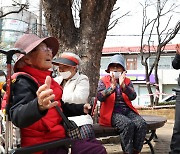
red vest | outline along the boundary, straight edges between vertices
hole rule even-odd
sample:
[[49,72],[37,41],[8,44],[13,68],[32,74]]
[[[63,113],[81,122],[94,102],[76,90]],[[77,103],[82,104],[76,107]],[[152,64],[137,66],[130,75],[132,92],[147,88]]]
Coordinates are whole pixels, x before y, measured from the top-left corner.
[[[115,102],[115,93],[114,91],[111,95],[106,98],[106,101],[101,103],[100,111],[99,124],[102,125],[107,126],[111,126],[111,119],[114,108]],[[125,102],[130,108],[131,109],[136,113],[138,114],[137,110],[133,107],[132,103],[129,99],[127,95],[124,93],[122,93],[123,98]],[[111,79],[109,75],[107,76],[106,76],[101,79],[105,85],[106,87],[107,88],[111,86],[111,82],[110,81]],[[129,78],[125,78],[124,82],[127,86],[130,83],[130,79]]]

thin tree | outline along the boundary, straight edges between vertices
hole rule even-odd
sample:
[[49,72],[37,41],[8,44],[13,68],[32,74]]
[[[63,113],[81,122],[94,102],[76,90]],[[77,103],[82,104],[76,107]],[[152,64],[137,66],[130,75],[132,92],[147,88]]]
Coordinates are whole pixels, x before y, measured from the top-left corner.
[[[143,6],[143,22],[142,26],[141,45],[140,51],[141,59],[141,64],[145,67],[146,81],[147,89],[150,95],[150,101],[151,105],[157,105],[159,100],[159,96],[158,94],[160,90],[158,84],[159,86],[158,70],[158,66],[160,58],[161,55],[164,50],[166,45],[176,36],[180,28],[180,21],[178,21],[174,28],[169,28],[169,25],[172,19],[174,10],[179,7],[179,6],[174,3],[171,5],[168,5],[168,1],[169,0],[165,0],[163,1],[157,0],[157,3],[153,4],[153,3],[148,4],[148,0],[147,2],[146,0],[144,5],[140,4]],[[155,18],[151,19],[148,18],[147,13],[147,8],[151,6],[156,5],[157,14]],[[151,75],[154,70],[155,80],[155,85],[154,83],[156,89],[157,95],[154,96],[152,90],[152,85],[150,82],[150,75]],[[165,25],[164,22],[161,22],[162,17],[166,16],[171,13],[172,13],[169,17],[166,24]],[[151,45],[152,40],[153,42],[153,38],[154,32],[157,37],[157,45]],[[149,66],[148,60],[151,56],[155,57],[153,62],[151,66]],[[145,36],[148,31],[149,35],[147,41],[145,41]],[[166,6],[170,6],[168,7],[169,9],[165,11],[164,12]],[[161,23],[163,23],[163,24],[162,26]],[[154,51],[156,52],[151,52]]]
[[45,14],[46,22],[47,27],[50,35],[54,36],[59,39],[60,47],[60,52],[67,51],[73,52],[79,54],[83,61],[82,68],[82,72],[86,74],[89,77],[91,90],[90,96],[95,96],[96,93],[96,89],[99,78],[100,61],[102,53],[102,50],[109,24],[111,13],[116,2],[116,0],[89,0],[75,1],[79,3],[78,4],[79,13],[75,15],[79,17],[79,24],[75,24],[74,16],[72,12],[73,6],[74,1],[70,0],[43,0],[43,6]]

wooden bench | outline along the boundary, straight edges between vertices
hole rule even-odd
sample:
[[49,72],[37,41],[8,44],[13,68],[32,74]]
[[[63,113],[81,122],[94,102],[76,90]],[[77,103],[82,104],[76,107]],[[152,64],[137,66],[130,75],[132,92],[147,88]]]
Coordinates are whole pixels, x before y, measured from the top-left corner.
[[[148,145],[150,149],[152,154],[154,154],[154,150],[153,146],[151,142],[154,137],[156,137],[156,129],[163,127],[164,125],[167,121],[167,119],[165,117],[152,115],[141,115],[145,120],[147,124],[148,128],[147,129],[147,134],[151,134],[150,135],[146,135],[145,141],[144,144],[148,144]],[[98,123],[94,124],[93,127],[95,132],[95,136],[98,137],[100,137],[115,136],[119,135],[116,129],[111,127],[100,126]]]
[[[157,129],[164,126],[164,125],[167,121],[167,119],[166,118],[161,116],[147,115],[142,115],[142,116],[146,121],[148,126],[147,130],[147,134],[151,134],[147,136],[146,136],[144,144],[148,144],[148,145],[150,148],[152,154],[154,154],[154,150],[153,146],[151,142],[154,137],[155,137],[156,133],[156,129]],[[10,152],[10,153],[15,154],[24,154],[24,153],[28,154],[39,151],[57,147],[62,146],[69,146],[72,144],[72,140],[68,138],[66,139],[59,140],[57,141],[49,142],[33,146],[20,148],[15,149]],[[100,126],[98,123],[94,124],[93,126],[95,133],[95,135],[97,138],[100,137],[115,136],[119,135],[116,129],[111,127]]]

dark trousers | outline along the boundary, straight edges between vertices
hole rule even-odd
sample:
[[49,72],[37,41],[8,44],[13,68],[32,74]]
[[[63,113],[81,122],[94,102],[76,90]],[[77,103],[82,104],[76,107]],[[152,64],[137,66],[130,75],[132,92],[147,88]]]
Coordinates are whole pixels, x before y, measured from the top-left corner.
[[[105,147],[102,145],[101,144],[99,141],[94,138],[94,139],[78,140],[74,141],[74,142],[71,149],[71,154],[107,154]],[[44,154],[68,154],[68,150],[67,148],[59,147],[59,148],[47,150]]]
[[87,125],[83,125],[79,127],[81,135],[82,138],[85,139],[90,139],[95,138],[95,134],[93,128],[94,127],[90,124],[85,124]]
[[134,152],[132,151],[140,152],[143,146],[144,141],[147,131],[147,125],[145,121],[141,116],[137,114],[133,111],[127,111],[129,112],[125,115],[124,115],[120,113],[113,113],[112,120],[112,126],[117,128],[120,134],[121,143],[122,149],[125,153],[131,154]]
[[170,146],[171,150],[171,154],[180,154],[180,92],[176,92],[177,97],[176,100],[175,115],[175,121],[173,131],[173,133]]
[[99,141],[94,138],[94,139],[78,140],[76,141],[71,149],[71,154],[107,154],[105,147],[102,145],[101,145],[100,141]]

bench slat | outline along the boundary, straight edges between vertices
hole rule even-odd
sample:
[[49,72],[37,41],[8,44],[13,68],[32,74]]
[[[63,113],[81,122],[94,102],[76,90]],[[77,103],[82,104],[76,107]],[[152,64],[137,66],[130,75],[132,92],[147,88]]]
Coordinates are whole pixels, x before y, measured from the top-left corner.
[[35,152],[42,151],[40,150],[45,150],[58,147],[61,146],[70,146],[68,145],[72,144],[72,140],[68,138],[64,139],[63,139],[49,142],[45,143],[32,146],[17,148],[18,149],[14,149],[9,153],[14,154],[31,154]]

